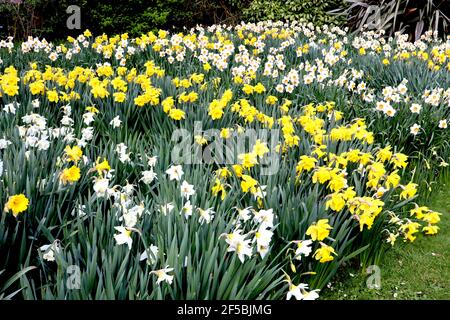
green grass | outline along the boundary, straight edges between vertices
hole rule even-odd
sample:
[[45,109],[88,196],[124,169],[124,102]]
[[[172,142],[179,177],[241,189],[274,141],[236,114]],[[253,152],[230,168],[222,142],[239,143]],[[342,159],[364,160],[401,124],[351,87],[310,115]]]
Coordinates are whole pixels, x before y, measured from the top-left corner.
[[388,251],[380,266],[381,274],[381,290],[367,288],[366,283],[368,275],[363,270],[355,271],[344,270],[342,274],[338,275],[339,280],[333,283],[329,290],[323,293],[322,298],[327,299],[450,299],[450,190],[448,184],[442,186],[442,190],[432,197],[427,205],[432,209],[442,213],[440,227],[440,233],[436,236],[430,237],[420,236],[413,244],[399,245]]

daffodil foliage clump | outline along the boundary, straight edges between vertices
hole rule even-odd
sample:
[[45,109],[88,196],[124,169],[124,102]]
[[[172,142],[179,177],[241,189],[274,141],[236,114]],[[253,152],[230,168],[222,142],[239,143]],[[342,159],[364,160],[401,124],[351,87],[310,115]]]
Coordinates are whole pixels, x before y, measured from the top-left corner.
[[[449,89],[436,87],[449,77],[445,65],[449,44],[426,37],[417,44],[408,43],[400,36],[387,40],[371,32],[351,39],[338,28],[268,22],[227,27],[198,27],[185,34],[149,33],[132,40],[126,35],[93,37],[89,31],[58,46],[35,38],[16,44],[10,39],[0,42],[0,205],[4,209],[0,220],[0,296],[5,298],[56,299],[315,299],[344,262],[354,259],[371,262],[388,246],[400,241],[412,242],[421,234],[436,235],[440,214],[414,202],[419,184],[411,179],[411,151],[434,149],[433,157],[445,168]],[[211,145],[245,141],[246,151],[232,153],[225,160],[212,157]],[[416,84],[420,71],[434,81]],[[182,162],[174,153],[182,146]],[[258,135],[247,140],[249,131]]]

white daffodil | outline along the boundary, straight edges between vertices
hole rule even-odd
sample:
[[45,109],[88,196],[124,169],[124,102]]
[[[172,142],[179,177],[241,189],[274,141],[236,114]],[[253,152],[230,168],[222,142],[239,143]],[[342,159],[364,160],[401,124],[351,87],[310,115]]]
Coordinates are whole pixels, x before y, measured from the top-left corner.
[[40,103],[39,99],[36,99],[32,100],[32,107],[34,108],[38,108],[40,107]]
[[4,139],[0,139],[0,150],[5,149],[10,145],[12,144],[11,141]]
[[303,294],[303,300],[315,300],[319,298],[319,296],[318,292],[321,290],[317,289],[314,289],[316,290],[307,291],[305,290]]
[[263,185],[262,185],[258,187],[257,188],[256,192],[253,193],[253,195],[255,198],[256,199],[261,199],[265,197],[266,196],[266,192],[265,190],[267,186]]
[[280,93],[283,93],[284,89],[284,88],[283,84],[278,84],[275,88],[276,91]]
[[[439,164],[440,167],[448,167],[449,165],[446,161],[442,160]],[[0,171],[1,173],[1,169]]]
[[49,58],[52,62],[56,61],[58,57],[58,56],[56,52],[52,52],[51,54],[50,52]]
[[156,165],[157,157],[158,156],[154,156],[152,157],[148,157],[148,159],[147,163],[150,167],[154,167]]
[[94,120],[95,113],[91,112],[86,112],[88,113],[84,113],[82,117],[83,117],[83,121],[86,125],[90,125]]
[[260,228],[273,228],[273,222],[274,218],[273,209],[271,209],[267,210],[253,211],[254,215],[253,219],[256,223],[260,223]]
[[269,246],[267,246],[257,245],[257,251],[260,255],[263,260],[265,256],[266,256],[269,251]]
[[304,295],[302,291],[308,288],[308,285],[306,284],[301,283],[298,285],[297,286],[289,282],[289,289],[287,295],[287,300],[290,300],[293,295],[296,299],[297,300],[303,300],[304,296]]
[[[151,264],[157,263],[156,262],[158,257],[159,249],[158,247],[154,245],[149,245],[151,246],[140,255],[140,261],[146,260],[148,259]],[[150,251],[150,258],[148,255],[148,251]]]
[[92,127],[85,127],[87,128],[83,128],[81,132],[82,135],[82,139],[81,140],[85,141],[89,141],[93,139],[94,133],[94,128]]
[[141,203],[140,205],[136,205],[132,207],[132,208],[128,210],[128,214],[129,213],[136,215],[137,217],[141,217],[144,212],[145,208],[145,206]]
[[264,228],[259,228],[255,233],[255,240],[259,246],[261,246],[268,247],[270,243],[273,233],[272,231]]
[[387,107],[390,107],[390,105],[384,101],[380,101],[376,103],[376,109],[377,111],[381,111],[384,112]]
[[78,205],[71,211],[72,216],[77,216],[82,217],[86,215],[86,206],[84,205]]
[[232,233],[227,234],[223,233],[220,237],[225,237],[225,242],[230,246],[234,247],[236,246],[238,242],[242,241],[245,239],[245,235],[243,235],[241,234],[242,230],[238,229],[235,229]]
[[251,239],[245,239],[246,235],[242,235],[240,229],[235,229],[232,233],[228,234],[223,234],[220,236],[225,236],[225,240],[229,246],[226,252],[236,252],[240,261],[244,264],[245,256],[252,257],[252,248],[250,245]]
[[165,216],[170,213],[173,209],[174,207],[172,203],[166,203],[168,204],[161,205],[159,211]]
[[191,196],[195,194],[195,190],[193,185],[189,184],[186,180],[184,180],[180,187],[181,189],[181,196],[187,199]]
[[238,241],[234,247],[229,247],[227,251],[230,252],[235,251],[238,256],[239,259],[243,264],[245,260],[245,256],[251,257],[252,255],[252,249],[250,245],[250,239],[246,240],[240,241]]
[[418,134],[419,134],[421,127],[420,125],[416,124],[414,124],[414,125],[410,127],[410,133],[415,136]]
[[[4,109],[3,109],[6,113],[10,113],[15,114],[16,112],[16,105],[15,107],[14,103],[9,103],[11,104],[5,104]],[[18,105],[20,104],[16,103],[17,106],[20,106]]]
[[121,121],[119,116],[117,116],[111,120],[109,124],[114,128],[119,128],[121,126],[122,122],[123,121]]
[[189,200],[184,205],[181,211],[181,215],[182,213],[187,220],[192,214],[193,212],[193,207]]
[[116,145],[116,152],[119,156],[119,160],[123,163],[126,163],[131,161],[130,157],[130,153],[128,153],[126,152],[128,148],[124,143],[120,143]]
[[393,247],[399,235],[398,233],[393,233],[389,232],[388,239],[387,237],[386,242],[392,245]]
[[301,241],[295,241],[296,245],[297,243],[297,248],[295,252],[295,259],[300,260],[303,254],[305,257],[309,256],[312,250],[312,248],[311,246],[313,241],[311,240],[305,240]]
[[391,106],[389,106],[385,108],[383,112],[385,112],[383,113],[390,117],[394,117],[397,111]]
[[151,271],[150,274],[154,274],[158,277],[157,278],[156,284],[158,284],[164,281],[165,281],[169,284],[172,284],[173,280],[173,275],[169,275],[168,272],[170,272],[174,270],[173,268],[169,268],[169,266],[167,266],[164,268],[159,270]]
[[202,224],[205,222],[208,224],[211,222],[214,217],[214,213],[216,213],[211,209],[213,208],[209,208],[205,210],[204,210],[201,208],[197,208],[198,211],[200,216],[198,221]]
[[255,238],[254,241],[256,241],[257,245],[257,251],[260,255],[263,259],[268,252],[270,243],[273,233],[271,230],[263,229],[260,228],[255,234]]
[[104,197],[105,195],[108,190],[109,183],[109,179],[101,178],[96,178],[95,182],[94,180],[94,184],[93,188],[98,198],[99,197]]
[[446,129],[448,126],[447,120],[440,120],[439,122],[439,126],[437,126],[441,129]]
[[133,212],[128,212],[124,214],[123,213],[122,217],[126,227],[127,227],[131,228],[135,226],[138,220],[138,219],[137,215]]
[[111,188],[115,190],[113,190],[112,195],[116,201],[115,206],[119,207],[123,210],[127,211],[127,207],[131,205],[132,203],[131,195],[125,192],[121,192],[116,189],[118,188]]
[[62,121],[60,121],[63,126],[72,126],[74,124],[74,120],[68,116],[66,115],[64,115],[61,120]]
[[410,108],[410,110],[411,112],[416,114],[420,114],[422,107],[420,104],[414,103],[413,103]]
[[150,184],[156,177],[157,179],[157,175],[153,170],[153,168],[149,169],[151,170],[143,171],[142,174],[142,179],[141,177],[140,181],[143,181],[144,184]]
[[239,219],[243,220],[244,222],[248,221],[251,217],[250,216],[251,210],[250,212],[251,207],[249,207],[242,209],[236,208],[238,212],[238,215]]
[[119,233],[114,235],[114,240],[115,238],[116,242],[118,245],[127,244],[129,249],[131,250],[132,243],[132,239],[131,235],[132,231],[122,226],[118,226],[120,227],[114,227]]
[[44,151],[49,149],[50,145],[50,142],[49,141],[45,139],[43,139],[39,140],[36,144],[36,148],[37,146],[38,150]]
[[184,173],[181,165],[176,165],[178,166],[172,166],[165,172],[169,175],[169,179],[171,180],[175,180],[179,181],[183,175]]
[[55,253],[59,253],[60,251],[60,247],[59,240],[55,240],[52,244],[45,245],[40,247],[39,250],[43,252],[44,252],[43,257],[44,260],[49,261],[55,261]]
[[[68,104],[62,107],[61,108],[65,116],[70,116],[72,111],[72,109],[70,105],[71,104]],[[37,99],[32,102],[37,101],[38,101]]]
[[128,183],[122,188],[126,195],[132,195],[135,189],[135,185],[133,184]]

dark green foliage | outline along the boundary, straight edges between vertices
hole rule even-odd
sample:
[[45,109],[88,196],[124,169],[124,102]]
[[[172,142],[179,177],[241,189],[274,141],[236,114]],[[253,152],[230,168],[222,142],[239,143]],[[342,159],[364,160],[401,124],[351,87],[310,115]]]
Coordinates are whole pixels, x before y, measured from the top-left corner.
[[[4,32],[18,36],[41,35],[52,38],[63,38],[71,33],[66,24],[67,18],[71,15],[65,12],[69,5],[78,5],[81,10],[81,23],[82,29],[91,29],[97,33],[111,33],[128,32],[134,35],[147,32],[157,28],[166,27],[170,24],[183,23],[189,13],[184,10],[186,0],[130,0],[126,1],[114,0],[89,1],[83,0],[67,1],[69,0],[55,1],[25,0],[21,5],[7,4],[0,5],[0,14],[3,15],[1,21],[7,21]],[[26,28],[22,28],[20,24],[22,20],[30,21]],[[36,20],[29,19],[32,15],[40,18]],[[73,30],[76,35],[80,30]]]
[[273,20],[295,20],[308,22],[312,22],[317,25],[330,24],[338,24],[344,21],[341,17],[333,16],[328,14],[328,11],[339,7],[343,7],[345,3],[341,0],[315,0],[311,1],[295,0],[289,0],[285,1],[281,0],[254,0],[246,10],[245,8],[242,15],[250,21]]
[[324,0],[290,0],[286,1],[276,0],[219,0],[215,1],[203,0],[101,0],[97,1],[79,0],[52,0],[48,1],[38,0],[22,0],[21,4],[13,4],[5,0],[0,1],[0,35],[13,35],[16,39],[25,38],[29,36],[44,36],[49,39],[62,39],[69,35],[78,35],[80,30],[69,30],[65,24],[70,14],[65,12],[69,5],[78,5],[81,10],[81,29],[89,29],[96,34],[107,33],[108,35],[127,32],[134,36],[153,30],[175,28],[179,30],[192,27],[198,24],[208,25],[218,23],[236,24],[243,20],[249,21],[274,20],[299,20],[313,22],[318,25],[327,24],[334,24],[344,22],[341,17],[329,15],[327,11],[343,5],[343,0],[328,1]]

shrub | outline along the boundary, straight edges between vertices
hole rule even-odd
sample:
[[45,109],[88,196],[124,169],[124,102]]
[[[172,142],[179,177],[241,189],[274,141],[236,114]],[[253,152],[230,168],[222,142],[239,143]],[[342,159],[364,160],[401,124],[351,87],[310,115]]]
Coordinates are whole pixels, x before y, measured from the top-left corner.
[[251,0],[224,0],[218,1],[196,0],[157,0],[153,1],[135,0],[106,0],[94,1],[80,0],[72,1],[64,0],[60,1],[24,0],[17,3],[12,3],[8,1],[0,1],[0,21],[5,21],[0,33],[12,35],[18,38],[25,38],[30,35],[37,36],[44,36],[48,39],[62,39],[69,35],[76,35],[77,30],[67,30],[66,21],[68,17],[66,10],[69,5],[78,5],[81,10],[81,19],[83,28],[92,30],[97,34],[105,33],[109,34],[128,33],[133,37],[152,30],[175,28],[179,30],[185,27],[189,28],[199,24],[209,25],[219,23],[236,24],[243,20],[257,21],[270,19],[275,20],[283,19],[309,21],[321,25],[327,23],[335,24],[344,22],[339,17],[328,15],[327,11],[341,4],[341,1],[304,1],[290,0],[286,2],[281,1]]
[[287,20],[291,21],[295,20],[305,22],[311,22],[316,25],[331,24],[342,24],[343,20],[342,18],[330,15],[328,11],[343,6],[343,1],[339,0],[329,1],[310,1],[292,0],[282,1],[278,0],[274,1],[268,0],[253,0],[247,8],[243,10],[243,17],[250,21],[277,20]]

